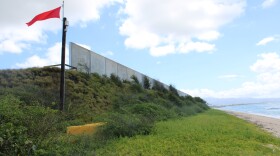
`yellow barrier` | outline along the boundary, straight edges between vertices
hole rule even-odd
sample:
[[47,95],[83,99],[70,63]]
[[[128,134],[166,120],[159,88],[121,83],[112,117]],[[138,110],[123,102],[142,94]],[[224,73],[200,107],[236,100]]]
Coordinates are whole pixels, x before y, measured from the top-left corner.
[[106,123],[99,122],[101,123],[95,123],[83,125],[77,126],[71,126],[67,127],[67,134],[71,134],[75,135],[80,134],[92,134],[96,132],[97,128],[105,124]]

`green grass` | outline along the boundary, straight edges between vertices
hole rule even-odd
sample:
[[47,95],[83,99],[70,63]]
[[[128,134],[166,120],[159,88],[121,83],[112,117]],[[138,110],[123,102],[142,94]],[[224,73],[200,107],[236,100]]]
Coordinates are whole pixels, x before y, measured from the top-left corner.
[[274,137],[270,134],[262,130],[258,127],[245,121],[217,110],[210,110],[197,115],[180,119],[171,120],[159,122],[156,125],[151,135],[143,136],[139,135],[131,138],[123,138],[116,140],[96,151],[96,155],[165,155],[215,155],[213,156],[222,155],[246,155],[244,156],[253,155],[280,155],[280,139]]
[[[156,87],[152,86],[147,82],[146,86],[142,86],[135,76],[132,81],[122,81],[119,77],[112,75],[109,77],[96,74],[89,74],[71,70],[67,70],[65,76],[66,86],[64,112],[58,111],[59,99],[59,80],[60,68],[32,68],[20,70],[0,70],[0,156],[7,155],[93,155],[87,151],[93,152],[111,141],[125,136],[130,137],[137,135],[147,135],[151,133],[155,123],[166,120],[189,116],[205,111],[209,108],[204,100],[198,97],[184,96],[178,96],[174,87],[170,86],[170,90],[166,89],[158,82]],[[65,134],[67,126],[71,126],[80,125],[95,122],[107,122],[107,124],[100,129],[98,134],[89,137],[81,136],[72,136],[70,137]]]

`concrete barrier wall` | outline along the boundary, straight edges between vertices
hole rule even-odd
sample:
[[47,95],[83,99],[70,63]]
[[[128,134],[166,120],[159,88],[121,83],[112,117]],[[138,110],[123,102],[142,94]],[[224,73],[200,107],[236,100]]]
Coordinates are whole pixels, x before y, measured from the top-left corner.
[[[155,81],[156,81],[163,85],[166,89],[169,89],[169,86],[145,75],[132,69],[107,58],[96,53],[86,49],[74,43],[70,43],[70,65],[76,67],[80,71],[90,73],[97,73],[100,75],[105,75],[109,77],[113,74],[114,74],[123,80],[127,80],[131,81],[132,79],[131,78],[133,75],[136,76],[140,83],[143,85],[143,81],[145,76],[149,79],[152,87]],[[187,94],[181,91],[177,90],[180,96],[187,96]]]
[[105,58],[102,56],[95,53],[91,53],[91,64],[90,73],[98,73],[100,75],[104,75],[106,74],[105,69],[106,68],[105,63]]
[[91,56],[92,52],[84,48],[83,48],[71,43],[70,46],[70,65],[72,64],[73,66],[78,67],[79,67],[79,70],[85,72],[92,72],[88,69],[91,67]]

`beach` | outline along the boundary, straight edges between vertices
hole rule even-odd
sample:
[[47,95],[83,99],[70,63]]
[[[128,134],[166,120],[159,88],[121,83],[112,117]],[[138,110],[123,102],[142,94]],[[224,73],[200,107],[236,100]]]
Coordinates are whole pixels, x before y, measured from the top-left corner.
[[244,113],[240,112],[224,110],[226,112],[237,117],[245,120],[255,124],[259,126],[263,129],[271,133],[277,137],[280,138],[280,119],[274,118],[263,116],[251,114]]

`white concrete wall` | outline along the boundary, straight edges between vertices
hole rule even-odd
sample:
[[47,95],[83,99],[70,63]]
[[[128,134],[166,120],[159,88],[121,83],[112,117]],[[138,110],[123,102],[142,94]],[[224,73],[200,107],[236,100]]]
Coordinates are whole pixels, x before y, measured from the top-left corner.
[[127,67],[124,66],[120,64],[117,64],[117,75],[121,78],[119,79],[125,80],[129,80],[129,79],[127,71]]
[[98,54],[94,53],[91,52],[91,65],[90,72],[93,73],[98,73],[100,75],[104,75],[106,74],[105,69],[106,71],[105,67],[106,69],[105,62],[105,57],[102,56]]
[[117,67],[117,63],[111,60],[105,58],[105,68],[106,66],[105,71],[105,72],[108,77],[112,76],[110,75],[113,74],[117,76],[118,76],[117,70],[118,72]]
[[[143,78],[147,75],[145,75],[130,68],[120,64],[116,62],[98,54],[84,48],[74,43],[70,43],[70,65],[76,67],[79,71],[93,73],[97,73],[100,75],[106,75],[109,77],[113,74],[114,74],[123,80],[127,80],[132,81],[131,77],[132,75],[136,76],[140,83],[141,84],[143,85]],[[153,86],[155,80],[147,76],[150,82],[151,86]],[[182,96],[186,96],[187,94],[178,90],[179,95]],[[160,83],[167,89],[169,89],[169,86],[165,84],[158,81]]]
[[70,65],[74,64],[73,65],[73,66],[78,68],[81,71],[86,72],[90,72],[92,71],[87,71],[86,67],[90,68],[91,66],[91,54],[92,52],[75,44],[72,44],[71,42],[70,47]]

